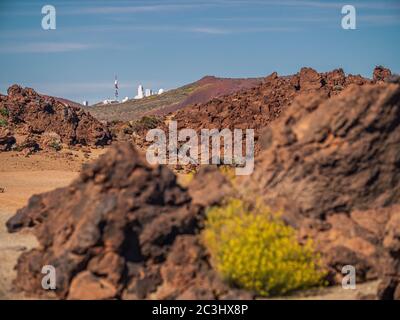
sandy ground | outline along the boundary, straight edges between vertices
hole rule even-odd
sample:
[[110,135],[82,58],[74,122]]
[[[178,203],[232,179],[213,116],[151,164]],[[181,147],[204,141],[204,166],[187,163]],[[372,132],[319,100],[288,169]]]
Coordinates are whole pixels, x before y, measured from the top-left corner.
[[[0,153],[0,188],[4,188],[4,193],[0,193],[0,299],[25,299],[24,295],[13,291],[12,281],[16,275],[14,267],[20,254],[38,245],[37,241],[29,229],[13,234],[8,233],[5,226],[6,221],[20,208],[25,206],[30,196],[68,185],[74,179],[78,176],[82,164],[96,158],[106,151],[95,149],[88,154],[77,151],[66,151],[59,153],[40,153],[26,157],[15,152]],[[340,287],[318,289],[300,293],[283,299],[338,299],[343,300],[359,298],[376,292],[378,281],[357,285],[357,290],[345,290]]]
[[76,178],[83,163],[90,161],[100,155],[105,150],[94,150],[89,154],[85,154],[78,151],[67,151],[59,153],[41,153],[32,155],[27,157],[15,152],[0,153],[0,188],[4,188],[4,193],[0,193],[0,299],[14,299],[25,298],[20,294],[13,292],[12,287],[12,281],[15,277],[14,267],[19,255],[23,252],[36,246],[37,242],[32,233],[28,230],[12,234],[8,233],[5,226],[6,221],[20,208],[25,206],[30,196],[68,185],[75,178]]
[[374,299],[379,284],[379,280],[378,280],[365,283],[357,284],[355,289],[344,289],[340,286],[329,287],[325,288],[318,289],[314,289],[293,294],[292,296],[277,299],[300,300],[349,300],[370,299]]

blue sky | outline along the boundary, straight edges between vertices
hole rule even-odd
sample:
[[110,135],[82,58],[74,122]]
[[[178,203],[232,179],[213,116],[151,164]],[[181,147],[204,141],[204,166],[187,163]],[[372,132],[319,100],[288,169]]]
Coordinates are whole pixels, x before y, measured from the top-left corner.
[[[78,101],[87,100],[91,103],[112,97],[114,74],[118,74],[120,85],[120,96],[134,96],[139,82],[146,87],[170,89],[196,80],[206,75],[214,75],[224,77],[246,77],[265,76],[276,70],[281,75],[296,73],[302,66],[310,66],[320,71],[341,67],[348,73],[370,76],[375,65],[381,64],[391,68],[395,72],[400,73],[400,1],[392,0],[381,1],[363,0],[334,1],[326,0],[246,0],[194,0],[122,1],[82,0],[11,1],[1,0],[0,5],[0,92],[4,93],[11,84],[16,83],[33,88],[42,93],[63,97]],[[344,4],[353,4],[357,11],[357,30],[343,30],[341,26],[341,9]],[[57,29],[45,31],[41,27],[42,14],[41,9],[46,3],[56,7]]]

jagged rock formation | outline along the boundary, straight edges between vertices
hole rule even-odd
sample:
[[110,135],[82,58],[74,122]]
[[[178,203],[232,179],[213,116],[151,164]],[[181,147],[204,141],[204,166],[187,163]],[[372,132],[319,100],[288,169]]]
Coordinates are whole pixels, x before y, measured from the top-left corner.
[[398,85],[386,84],[349,88],[336,98],[327,101],[323,95],[303,96],[284,116],[266,130],[262,142],[265,149],[256,164],[258,170],[255,177],[260,187],[268,191],[266,196],[272,200],[284,197],[298,208],[298,215],[319,218],[335,212],[349,212],[355,208],[364,209],[387,206],[400,200],[400,173],[399,169],[400,149],[395,147],[400,141],[400,91]]
[[299,73],[292,76],[287,76],[279,77],[276,72],[270,75],[264,79],[263,83],[256,87],[219,98],[214,99],[204,104],[197,104],[179,111],[174,114],[172,118],[177,121],[179,128],[192,128],[198,130],[205,128],[255,129],[256,148],[258,151],[258,141],[260,131],[281,114],[292,102],[296,96],[309,92],[319,93],[326,98],[338,94],[346,87],[351,84],[363,85],[372,82],[360,76],[346,75],[342,69],[338,69],[325,73],[320,73],[310,68],[302,68]]
[[58,135],[62,143],[69,145],[73,145],[77,144],[94,146],[107,144],[111,141],[111,136],[106,126],[78,107],[67,105],[53,98],[37,94],[33,89],[27,88],[24,89],[17,85],[13,85],[8,90],[8,96],[0,96],[0,108],[4,114],[2,117],[6,118],[3,122],[7,124],[7,128],[12,131],[11,135],[18,135],[23,142],[28,136],[30,140],[35,140],[40,145],[41,134],[50,133]]
[[373,75],[373,79],[375,82],[384,81],[390,78],[392,74],[390,69],[388,69],[382,66],[377,66],[374,70]]
[[252,190],[251,194],[260,194],[267,204],[276,210],[283,209],[285,221],[299,229],[300,238],[311,237],[315,239],[324,259],[331,270],[332,281],[337,282],[342,278],[341,269],[344,264],[355,265],[359,280],[367,280],[381,277],[384,270],[387,288],[381,288],[381,297],[397,297],[400,272],[399,245],[400,226],[398,218],[400,207],[400,105],[400,86],[396,84],[381,84],[349,87],[338,96],[326,101],[325,94],[316,94],[299,97],[285,113],[266,130],[262,139],[263,150],[256,162],[254,175],[244,179],[243,189]]
[[250,296],[230,289],[213,273],[207,260],[207,256],[197,237],[202,213],[198,206],[193,205],[187,192],[179,186],[173,173],[167,167],[151,167],[141,155],[127,142],[113,148],[91,165],[84,168],[79,178],[68,187],[32,197],[26,207],[20,210],[7,223],[8,231],[15,232],[22,228],[35,226],[35,233],[41,246],[21,255],[17,265],[16,287],[28,293],[35,294],[45,293],[41,286],[41,270],[44,265],[54,265],[57,273],[57,294],[59,298],[80,299],[147,299],[151,298],[170,299],[187,298],[194,299],[204,298],[211,299],[228,297],[233,293],[237,298]]

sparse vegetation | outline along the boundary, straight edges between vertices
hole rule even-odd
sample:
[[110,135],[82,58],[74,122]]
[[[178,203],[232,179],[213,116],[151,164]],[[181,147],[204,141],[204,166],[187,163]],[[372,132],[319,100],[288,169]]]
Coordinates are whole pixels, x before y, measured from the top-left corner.
[[[208,96],[207,92],[215,86],[219,86],[223,92],[225,89],[228,94],[233,88],[248,87],[248,83],[252,83],[255,85],[261,81],[261,79],[223,79],[211,77],[209,82],[200,80],[175,89],[169,90],[159,95],[154,95],[140,99],[130,99],[123,103],[108,105],[104,105],[100,103],[83,108],[100,120],[110,121],[112,119],[124,121],[131,121],[140,119],[143,115],[154,114],[162,115],[175,111],[181,107],[198,102],[198,98],[204,102],[208,101],[208,98],[202,100],[201,96]],[[189,99],[192,95],[193,99]],[[198,96],[193,96],[195,94]]]
[[295,290],[308,288],[322,284],[325,273],[322,269],[319,255],[315,252],[311,240],[302,246],[297,241],[294,228],[284,224],[277,214],[272,213],[268,208],[262,205],[258,205],[251,207],[241,200],[233,199],[224,206],[211,208],[207,213],[206,225],[203,235],[206,246],[210,253],[213,265],[225,280],[235,286],[254,291],[261,296],[283,295]]
[[0,127],[6,127],[8,125],[8,121],[4,119],[0,119]]
[[60,151],[62,149],[62,145],[57,141],[53,141],[49,143],[49,147],[55,150],[56,151]]
[[140,120],[132,122],[132,127],[135,132],[139,132],[143,130],[148,130],[156,128],[161,122],[161,121],[158,117],[154,116],[145,116],[140,119]]
[[181,186],[185,187],[185,188],[189,186],[189,185],[193,180],[195,176],[195,171],[191,171],[191,172],[181,174],[177,174],[177,178],[178,182]]
[[62,144],[60,136],[57,133],[53,132],[46,132],[42,134],[42,144],[48,148],[52,149],[56,151],[60,151],[62,148]]
[[9,113],[8,109],[4,108],[0,108],[0,115],[4,117],[8,117],[9,115]]

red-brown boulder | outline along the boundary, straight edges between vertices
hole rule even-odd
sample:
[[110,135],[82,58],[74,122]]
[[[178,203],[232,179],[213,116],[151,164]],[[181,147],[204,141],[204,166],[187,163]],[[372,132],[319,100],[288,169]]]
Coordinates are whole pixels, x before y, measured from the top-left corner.
[[40,294],[45,292],[41,286],[41,269],[45,264],[56,267],[57,283],[56,293],[59,298],[80,299],[139,299],[160,298],[164,299],[187,298],[222,298],[226,295],[235,293],[238,298],[242,293],[230,290],[212,271],[205,251],[197,238],[203,213],[198,206],[193,205],[188,192],[177,184],[175,175],[166,167],[152,167],[128,142],[116,146],[92,164],[84,168],[79,178],[68,187],[32,197],[26,207],[20,210],[7,223],[8,230],[13,233],[24,227],[35,227],[34,231],[40,243],[40,247],[22,254],[18,260],[15,284],[17,288],[29,294]]
[[0,108],[7,110],[9,126],[19,130],[21,134],[28,134],[40,135],[46,132],[53,132],[59,135],[63,143],[70,145],[78,144],[95,146],[108,144],[111,140],[111,136],[106,126],[102,124],[88,113],[76,106],[72,106],[63,103],[51,97],[43,96],[36,93],[33,89],[27,88],[23,88],[17,85],[13,85],[8,90],[8,96],[3,96],[0,102]]

